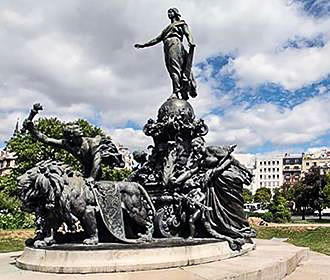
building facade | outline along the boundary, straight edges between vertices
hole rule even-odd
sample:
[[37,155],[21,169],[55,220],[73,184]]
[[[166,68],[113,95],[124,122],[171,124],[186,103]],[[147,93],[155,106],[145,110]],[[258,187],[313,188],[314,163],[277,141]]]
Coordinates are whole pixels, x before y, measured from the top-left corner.
[[304,154],[302,162],[302,176],[309,171],[309,170],[312,166],[316,167],[320,167],[325,171],[329,171],[330,167],[330,150],[326,149],[325,149],[320,150],[320,151],[312,153],[308,153]]
[[0,151],[0,176],[8,175],[15,166],[16,157],[14,153],[11,153],[5,150],[1,150],[3,151]]
[[256,159],[256,166],[254,174],[255,174],[254,184],[253,189],[254,189],[253,194],[259,188],[264,187],[269,188],[273,194],[275,189],[280,187],[283,183],[283,155],[274,155],[276,156],[271,156],[259,158]]
[[304,153],[300,154],[285,154],[283,158],[283,182],[291,185],[297,183],[301,177],[302,173],[302,163],[304,155]]

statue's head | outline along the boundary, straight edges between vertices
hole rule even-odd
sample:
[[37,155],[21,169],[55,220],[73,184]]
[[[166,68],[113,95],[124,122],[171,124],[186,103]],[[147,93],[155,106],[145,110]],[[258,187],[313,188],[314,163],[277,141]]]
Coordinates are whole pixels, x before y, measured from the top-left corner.
[[64,138],[69,139],[79,138],[83,137],[83,133],[81,129],[77,124],[69,123],[65,125],[63,133]]
[[49,160],[40,162],[34,167],[30,169],[24,174],[17,178],[17,186],[19,195],[22,202],[22,210],[29,212],[33,212],[44,207],[46,202],[52,199],[51,193],[55,193],[55,188],[59,193],[64,187],[66,178],[65,174],[68,174],[67,169],[69,172],[70,168],[68,166],[63,164],[59,162]]
[[205,148],[205,140],[201,137],[197,137],[192,140],[191,144],[193,151],[198,152],[196,153],[204,152]]
[[177,18],[178,20],[181,16],[181,15],[178,9],[176,8],[170,8],[168,11],[168,15],[169,19]]

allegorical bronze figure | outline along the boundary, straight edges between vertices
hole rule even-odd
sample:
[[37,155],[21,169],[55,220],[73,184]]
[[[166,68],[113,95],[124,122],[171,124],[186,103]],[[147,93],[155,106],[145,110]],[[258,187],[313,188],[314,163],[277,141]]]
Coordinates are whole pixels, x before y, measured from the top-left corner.
[[[161,33],[159,36],[144,44],[135,44],[135,47],[139,49],[156,45],[162,41],[164,45],[165,63],[171,79],[173,88],[173,93],[171,97],[175,97],[179,98],[181,94],[181,98],[186,100],[190,97],[197,97],[196,84],[191,69],[194,50],[195,46],[192,35],[186,22],[180,19],[181,16],[177,8],[170,8],[168,11],[168,16],[171,22]],[[183,45],[183,38],[186,37],[189,47],[189,52],[188,54]]]
[[[195,239],[209,239],[226,240],[232,250],[240,250],[245,243],[251,242],[256,233],[249,225],[243,210],[243,185],[250,185],[253,176],[249,170],[238,162],[232,155],[236,145],[227,146],[207,146],[204,139],[208,132],[208,128],[204,121],[196,117],[193,107],[187,100],[189,96],[196,97],[196,84],[191,71],[193,54],[195,45],[187,24],[181,18],[178,9],[170,8],[167,13],[171,23],[154,39],[144,44],[135,44],[136,48],[149,47],[163,41],[166,66],[172,80],[173,94],[159,107],[157,119],[149,119],[142,130],[146,136],[152,137],[154,142],[149,155],[145,152],[134,152],[133,156],[138,164],[128,178],[122,182],[100,181],[101,162],[117,168],[123,166],[123,159],[110,137],[98,136],[92,138],[84,137],[78,127],[74,125],[67,126],[61,139],[54,139],[42,134],[34,127],[33,118],[42,108],[40,104],[36,104],[24,124],[25,129],[43,143],[62,148],[69,152],[82,163],[85,175],[78,174],[62,163],[47,161],[40,163],[20,177],[18,183],[23,207],[36,214],[37,235],[34,241],[34,247],[45,246],[61,241],[52,237],[52,231],[56,233],[60,225],[64,223],[69,227],[74,227],[79,222],[85,232],[86,238],[83,243],[89,245],[98,244],[98,230],[104,224],[115,241],[130,243],[146,241],[153,242],[153,238],[168,238],[163,242],[171,242],[170,238]],[[183,42],[185,36],[189,45],[189,53],[184,49]],[[96,223],[100,213],[104,223]]]
[[111,167],[117,166],[118,167],[124,167],[125,164],[122,157],[110,136],[103,136],[99,135],[95,137],[84,137],[82,132],[78,125],[72,124],[67,124],[64,129],[63,138],[61,139],[56,139],[49,137],[38,131],[35,127],[32,119],[42,108],[40,104],[35,104],[30,113],[30,115],[24,122],[23,127],[31,133],[34,138],[46,144],[63,149],[72,154],[82,164],[83,168],[84,176],[90,180],[99,180],[101,177],[101,162]]

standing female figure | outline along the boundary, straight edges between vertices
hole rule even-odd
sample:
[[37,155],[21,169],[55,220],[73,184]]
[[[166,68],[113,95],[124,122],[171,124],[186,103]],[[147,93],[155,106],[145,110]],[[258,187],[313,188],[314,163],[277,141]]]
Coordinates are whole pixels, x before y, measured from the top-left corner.
[[[171,98],[175,97],[179,98],[179,94],[181,94],[181,98],[186,100],[190,97],[197,97],[196,84],[191,70],[193,53],[195,45],[193,42],[193,38],[185,21],[180,19],[181,16],[177,8],[170,8],[168,11],[168,16],[171,22],[161,33],[159,36],[144,44],[135,44],[136,49],[153,46],[163,41],[164,47],[165,63],[171,79],[172,80],[173,92]],[[189,47],[189,52],[188,54],[183,45],[183,37],[186,37]]]

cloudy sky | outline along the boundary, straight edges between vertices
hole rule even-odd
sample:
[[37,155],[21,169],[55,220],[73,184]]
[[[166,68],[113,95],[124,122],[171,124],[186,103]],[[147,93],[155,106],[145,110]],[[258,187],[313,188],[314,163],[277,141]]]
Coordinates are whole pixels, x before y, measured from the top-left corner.
[[0,147],[6,141],[13,131],[17,118],[21,120],[26,117],[33,103],[38,102],[43,104],[42,116],[54,116],[67,121],[84,118],[108,131],[116,140],[132,149],[140,149],[152,142],[140,130],[149,117],[155,118],[159,107],[171,93],[171,84],[163,60],[162,44],[141,50],[133,49],[133,43],[142,43],[156,36],[169,23],[166,12],[169,7],[177,7],[190,27],[197,45],[194,70],[198,83],[199,96],[191,101],[197,115],[206,121],[210,129],[207,141],[211,144],[228,144],[237,143],[241,152],[252,153],[261,153],[277,151],[302,151],[330,145],[330,0],[180,0],[174,1],[134,0],[99,0],[89,1],[67,0],[0,0],[0,118]]

